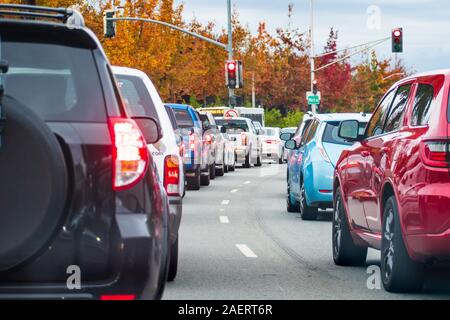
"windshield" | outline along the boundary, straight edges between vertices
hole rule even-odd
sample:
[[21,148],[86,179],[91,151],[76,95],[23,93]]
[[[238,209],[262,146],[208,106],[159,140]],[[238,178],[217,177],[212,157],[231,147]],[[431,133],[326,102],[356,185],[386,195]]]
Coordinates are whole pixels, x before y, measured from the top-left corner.
[[276,129],[270,128],[265,128],[264,131],[266,136],[278,136],[278,131]]
[[106,121],[106,111],[100,81],[91,49],[71,47],[55,44],[15,41],[10,38],[2,43],[2,59],[9,61],[9,71],[4,77],[5,93],[35,112],[41,118],[46,121],[100,122]]
[[131,116],[146,116],[153,117],[158,120],[159,120],[155,106],[145,85],[142,79],[136,76],[120,75],[115,74],[118,82],[118,86],[125,101],[126,106]]
[[236,134],[244,132],[249,132],[249,128],[246,120],[237,120],[229,119],[231,120],[223,119],[219,119],[217,120],[216,121],[217,125],[225,127],[227,131],[227,133],[232,134]]
[[179,128],[192,128],[194,127],[194,123],[192,117],[191,117],[186,109],[183,109],[173,108],[173,110],[176,120],[177,124]]
[[[338,136],[338,130],[341,122],[328,122],[325,129],[322,140],[325,143],[330,143],[344,145],[349,145],[349,146],[353,144],[352,142],[349,142],[343,139]],[[359,133],[360,135],[364,134],[367,123],[363,122],[360,122]]]

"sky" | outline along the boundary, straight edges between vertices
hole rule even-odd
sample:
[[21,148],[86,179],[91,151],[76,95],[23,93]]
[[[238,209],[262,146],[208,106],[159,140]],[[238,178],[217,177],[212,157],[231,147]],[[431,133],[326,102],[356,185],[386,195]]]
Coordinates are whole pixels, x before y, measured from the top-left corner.
[[[314,0],[314,40],[316,48],[316,54],[322,52],[331,26],[339,31],[338,49],[350,47],[383,38],[390,37],[392,28],[402,27],[404,31],[404,53],[398,54],[412,71],[422,72],[437,69],[450,68],[450,0]],[[294,11],[291,20],[291,27],[305,31],[309,30],[310,20],[310,0],[232,0],[233,5],[239,13],[240,21],[249,27],[252,32],[256,33],[259,22],[265,21],[269,32],[275,32],[277,27],[288,27],[288,3],[294,4]],[[185,7],[184,14],[186,21],[195,17],[202,22],[214,21],[219,29],[226,28],[226,0],[175,0],[175,4],[183,3]],[[395,57],[391,52],[391,42],[389,41],[376,48],[378,56],[383,58]]]

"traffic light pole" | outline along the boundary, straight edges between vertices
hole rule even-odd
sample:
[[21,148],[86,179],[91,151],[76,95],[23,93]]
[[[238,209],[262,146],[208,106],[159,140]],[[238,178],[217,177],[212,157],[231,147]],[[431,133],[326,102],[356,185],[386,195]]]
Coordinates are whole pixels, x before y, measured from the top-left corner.
[[[233,44],[232,23],[232,11],[231,0],[227,0],[227,10],[228,30],[228,44],[227,48],[228,54],[228,59],[229,61],[233,60]],[[229,107],[233,109],[236,105],[236,100],[235,96],[234,89],[229,88]]]
[[[314,57],[315,59],[314,46],[314,15],[313,11],[314,9],[313,4],[313,0],[310,0],[310,59],[311,77],[311,81],[310,85],[312,93],[314,89],[315,73],[315,64]],[[311,110],[314,114],[317,113],[317,105],[311,105]]]

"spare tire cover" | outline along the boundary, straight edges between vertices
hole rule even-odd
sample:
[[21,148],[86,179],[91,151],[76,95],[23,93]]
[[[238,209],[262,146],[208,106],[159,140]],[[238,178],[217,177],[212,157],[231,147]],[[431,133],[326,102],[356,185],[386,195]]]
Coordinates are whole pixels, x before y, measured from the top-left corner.
[[35,113],[17,101],[5,95],[2,100],[6,115],[6,122],[2,137],[2,144],[0,150],[0,273],[9,270],[31,258],[48,245],[51,238],[61,222],[67,195],[67,170],[63,152],[57,139],[45,122],[38,117]]

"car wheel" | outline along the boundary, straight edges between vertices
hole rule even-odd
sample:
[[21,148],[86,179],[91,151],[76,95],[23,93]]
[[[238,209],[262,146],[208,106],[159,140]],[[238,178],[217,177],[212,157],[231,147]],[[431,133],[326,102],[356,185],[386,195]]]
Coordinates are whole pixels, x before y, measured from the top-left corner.
[[262,165],[261,156],[260,154],[257,158],[257,161],[255,165],[257,167],[261,167]]
[[187,180],[187,186],[188,190],[199,190],[201,186],[201,173],[199,167],[196,171],[195,176],[193,177],[189,177]]
[[396,199],[393,195],[387,201],[385,206],[382,232],[381,255],[381,265],[382,281],[385,289],[390,292],[416,292],[421,291],[424,281],[424,265],[411,260],[406,249],[403,239],[398,211]]
[[234,162],[232,166],[229,167],[229,171],[232,172],[236,171],[235,170],[236,165],[235,162]]
[[178,268],[178,262],[179,242],[179,237],[177,234],[177,238],[175,242],[171,245],[170,254],[170,261],[167,280],[170,282],[174,281],[176,277]]
[[287,202],[286,200],[287,206],[287,211],[290,213],[296,213],[300,212],[300,207],[298,202],[294,200],[293,201],[293,197],[290,191],[290,187],[288,183],[287,198]]
[[222,165],[220,169],[215,169],[215,172],[216,176],[224,176],[226,164],[225,166],[225,156],[223,156]]
[[317,218],[318,212],[318,208],[308,206],[306,199],[306,195],[305,188],[303,180],[301,183],[300,198],[299,202],[300,204],[300,210],[301,218],[304,220],[316,220]]
[[225,156],[224,158],[224,162],[223,167],[224,173],[228,173],[230,170],[230,166],[226,164],[225,163]]
[[281,156],[278,160],[278,162],[279,164],[283,164],[284,162],[282,157]]
[[201,185],[204,186],[209,186],[210,184],[210,174],[211,176],[210,169],[211,171],[210,166],[208,166],[208,170],[207,174],[203,175],[201,175]]
[[243,165],[244,168],[249,168],[251,167],[250,160],[250,153],[246,156],[245,161],[245,163]]
[[216,176],[216,164],[214,163],[210,166],[209,170],[210,176],[210,180],[214,180]]
[[336,192],[334,207],[332,227],[332,237],[333,259],[336,265],[345,266],[362,266],[365,264],[367,256],[367,247],[361,247],[354,244],[350,231],[341,193],[340,188]]

